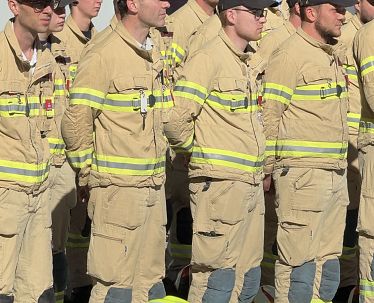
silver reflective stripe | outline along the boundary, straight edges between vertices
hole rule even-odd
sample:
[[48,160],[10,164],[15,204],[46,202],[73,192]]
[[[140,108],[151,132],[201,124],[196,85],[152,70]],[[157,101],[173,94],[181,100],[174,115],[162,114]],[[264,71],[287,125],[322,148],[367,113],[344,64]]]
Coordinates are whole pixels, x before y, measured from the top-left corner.
[[80,99],[87,100],[91,101],[100,105],[103,105],[105,100],[104,98],[98,97],[90,94],[84,93],[71,93],[70,95],[70,99]]
[[[126,94],[125,96],[124,94],[124,99],[120,100],[116,99],[117,100],[107,99],[105,101],[105,105],[107,105],[119,107],[140,107],[141,105],[141,100],[139,99],[125,99]],[[171,96],[168,95],[163,98],[162,96],[158,96],[150,95],[153,97],[148,96],[148,105],[152,107],[153,106],[157,103],[172,101]],[[152,98],[154,98],[154,102],[152,102]],[[109,93],[109,95],[107,97],[111,95]]]
[[69,160],[73,163],[79,163],[84,162],[89,159],[92,159],[92,155],[90,152],[89,154],[77,157],[69,157]]
[[338,154],[345,153],[347,150],[347,148],[331,148],[311,147],[295,146],[283,145],[277,145],[276,150],[277,151],[281,152],[284,151],[291,151],[304,152],[323,153],[331,153]]
[[255,162],[244,159],[231,156],[221,155],[220,154],[206,153],[193,151],[192,154],[192,158],[197,158],[215,160],[221,160],[247,166],[254,167],[260,167],[263,165],[263,161],[261,161]]
[[49,143],[49,148],[52,149],[63,149],[65,148],[65,144],[61,143],[62,144]]
[[371,67],[374,66],[374,61],[371,61],[367,63],[362,66],[361,65],[361,70],[362,72]]
[[145,164],[124,163],[122,163],[112,162],[94,159],[93,162],[99,167],[103,167],[119,169],[136,170],[156,170],[156,169],[165,167],[165,161],[157,162],[159,163]]
[[363,121],[361,119],[360,124],[361,127],[369,129],[374,128],[374,124],[373,122]]
[[347,119],[348,122],[352,122],[359,123],[360,122],[360,118],[359,118],[348,116]]
[[341,86],[336,87],[338,88],[322,88],[318,90],[309,90],[297,89],[294,91],[294,95],[314,96],[319,96],[324,97],[320,95],[322,91],[325,96],[328,95],[336,95],[341,94],[341,93],[346,91],[345,87]]
[[374,296],[374,285],[373,286],[365,285],[360,284],[360,291],[369,292],[373,292],[373,294],[370,296]]
[[55,90],[64,90],[65,88],[65,86],[61,84],[57,84],[59,85],[55,84],[55,86],[54,84]]
[[271,94],[283,97],[286,99],[290,100],[292,96],[293,95],[288,94],[287,92],[283,91],[273,88],[269,88],[265,87],[264,92],[264,94]]
[[357,76],[357,74],[356,70],[350,69],[347,68],[346,71],[347,74]]
[[246,107],[254,105],[256,105],[256,103],[255,101],[249,102],[248,98],[245,95],[243,100],[226,100],[214,95],[209,95],[207,99],[207,100],[218,103],[224,106],[228,106],[232,108],[239,108]]
[[178,91],[179,92],[185,93],[189,93],[198,97],[204,100],[205,100],[206,96],[205,94],[196,89],[184,86],[177,86],[174,88],[174,92]]
[[47,168],[40,170],[30,170],[15,168],[0,166],[0,172],[3,173],[7,173],[25,176],[35,177],[40,176],[47,172],[48,170],[48,168]]

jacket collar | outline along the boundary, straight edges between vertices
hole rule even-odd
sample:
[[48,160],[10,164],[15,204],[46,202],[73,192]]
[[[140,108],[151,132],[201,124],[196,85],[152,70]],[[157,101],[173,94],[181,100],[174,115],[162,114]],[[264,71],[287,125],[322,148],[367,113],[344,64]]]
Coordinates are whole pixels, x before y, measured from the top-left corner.
[[360,19],[359,18],[358,14],[355,14],[351,19],[350,21],[356,29],[356,30],[360,29],[363,25]]
[[296,32],[300,36],[306,41],[310,44],[317,48],[320,48],[325,52],[330,55],[333,55],[335,47],[338,42],[339,41],[335,40],[333,41],[337,43],[331,44],[321,42],[315,39],[309,35],[304,31],[303,31],[301,27],[299,28],[298,28]]
[[[70,29],[78,38],[80,40],[84,43],[87,43],[89,40],[82,32],[79,28],[75,21],[73,19],[71,15],[70,14],[66,20],[65,25],[66,26],[70,28]],[[92,37],[96,34],[96,30],[93,24],[94,23],[90,23],[89,30],[91,31],[91,35]]]
[[221,29],[219,33],[219,36],[227,46],[232,52],[234,54],[242,61],[245,62],[247,62],[248,58],[250,57],[252,52],[251,51],[252,49],[248,43],[248,46],[246,52],[244,52],[238,49],[232,42],[223,29]]
[[196,1],[197,0],[189,0],[187,4],[187,6],[188,4],[198,18],[202,23],[208,19],[209,17],[209,15],[200,7]]

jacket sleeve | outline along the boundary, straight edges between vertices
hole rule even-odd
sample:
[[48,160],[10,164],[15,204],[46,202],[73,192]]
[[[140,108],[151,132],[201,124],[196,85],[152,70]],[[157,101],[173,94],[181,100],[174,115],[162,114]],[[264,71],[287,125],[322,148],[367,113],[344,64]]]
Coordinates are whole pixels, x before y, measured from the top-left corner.
[[192,151],[194,135],[194,122],[198,117],[207,97],[209,93],[211,83],[214,77],[214,65],[208,55],[201,52],[190,58],[185,66],[181,75],[174,88],[173,94],[175,103],[175,106],[171,109],[170,114],[169,121],[164,125],[165,129],[165,133],[173,149],[178,153],[188,153]]
[[366,101],[370,107],[370,108],[374,113],[374,39],[367,33],[371,33],[368,29],[364,31],[359,31],[354,40],[353,49],[354,55],[359,71],[361,78],[362,86]]
[[90,53],[79,63],[77,76],[70,91],[70,102],[69,106],[66,110],[62,122],[62,133],[66,146],[66,152],[71,166],[79,172],[79,183],[81,186],[87,184],[89,174],[91,167],[93,156],[94,120],[100,113],[109,85],[106,73],[107,67],[100,56],[95,53]]
[[[284,113],[287,109],[291,101],[292,96],[297,84],[297,70],[296,65],[287,53],[282,51],[277,51],[270,61],[264,77],[263,90],[263,107],[264,129],[266,140],[265,165],[264,170],[265,174],[269,174],[273,171],[276,158],[276,144],[278,137],[279,127]],[[286,70],[283,68],[287,66]]]

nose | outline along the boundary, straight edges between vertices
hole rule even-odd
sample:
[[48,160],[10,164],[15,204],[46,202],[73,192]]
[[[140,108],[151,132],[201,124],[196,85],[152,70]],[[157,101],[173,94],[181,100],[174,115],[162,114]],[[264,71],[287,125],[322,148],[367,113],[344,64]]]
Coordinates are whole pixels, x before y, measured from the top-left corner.
[[168,1],[163,1],[164,6],[162,7],[165,9],[169,8],[170,6],[170,2]]
[[47,6],[45,8],[43,12],[47,14],[52,15],[53,11],[52,6],[53,4],[52,3]]

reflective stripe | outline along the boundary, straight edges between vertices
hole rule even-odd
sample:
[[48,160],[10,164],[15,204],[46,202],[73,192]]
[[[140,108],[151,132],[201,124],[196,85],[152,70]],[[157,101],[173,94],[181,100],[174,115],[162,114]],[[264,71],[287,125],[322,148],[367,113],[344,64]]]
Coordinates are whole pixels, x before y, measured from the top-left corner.
[[184,49],[176,43],[174,41],[171,45],[170,55],[174,62],[178,64],[182,62],[184,58],[186,53]]
[[54,96],[61,96],[65,95],[65,81],[62,79],[56,79],[54,82]]
[[187,245],[181,244],[170,243],[169,247],[168,245],[168,250],[171,256],[173,257],[180,258],[191,259],[192,251],[192,247],[191,245]]
[[272,254],[273,253],[264,252],[263,259],[261,263],[261,266],[269,268],[275,268],[275,264],[278,259],[279,261],[279,256]]
[[202,105],[207,97],[207,89],[200,85],[196,83],[187,81],[179,80],[176,84],[174,88],[173,93],[175,97],[181,97],[189,99],[198,103]]
[[311,303],[332,303],[332,301],[326,301],[319,299],[314,298],[314,299],[311,300]]
[[189,302],[185,300],[177,297],[171,296],[167,296],[161,299],[155,299],[148,302],[150,303],[187,303]]
[[285,86],[280,85],[273,83],[265,83],[264,86],[263,100],[271,100],[278,101],[284,104],[289,105],[293,94],[293,90]]
[[359,114],[349,112],[348,114],[347,112],[347,119],[348,125],[357,129],[359,128],[361,115]]
[[4,160],[0,160],[0,179],[2,180],[19,181],[27,183],[40,183],[47,179],[49,172],[49,164],[45,163],[36,164],[32,164],[21,162],[12,161]]
[[193,134],[187,141],[180,146],[176,147],[175,149],[173,146],[174,151],[177,153],[190,153],[192,152],[194,136]]
[[194,146],[191,158],[191,163],[202,164],[216,165],[229,167],[234,169],[238,169],[247,172],[257,172],[262,171],[263,167],[263,156],[258,157],[232,151],[218,149],[198,147]]
[[366,279],[360,279],[360,295],[367,297],[374,297],[374,281],[364,280]]
[[80,234],[70,233],[69,232],[66,246],[68,248],[87,248],[89,247],[90,237],[85,237]]
[[[54,116],[54,106],[53,97],[45,96],[40,97],[36,96],[29,96],[26,97],[19,95],[15,96],[7,97],[0,97],[0,117],[8,117],[8,118],[24,116],[31,117],[42,115]],[[47,112],[45,109],[45,103],[48,98],[51,102],[52,108]]]
[[360,123],[360,130],[359,128],[360,133],[365,133],[374,134],[374,119],[364,118],[362,116]]
[[266,146],[265,153],[265,157],[268,157],[275,156],[276,146],[276,140],[266,140]]
[[[117,112],[132,112],[135,110],[139,110],[141,105],[140,92],[123,94],[108,94],[105,96],[102,92],[86,88],[75,88],[70,91],[71,104],[86,105],[101,110],[105,110]],[[144,92],[148,99],[148,108],[169,108],[173,107],[173,101],[171,95],[170,90],[166,89],[162,94],[161,90],[150,91],[146,90]]]
[[374,70],[374,56],[370,56],[362,60],[360,68],[361,72],[361,76],[365,76],[371,72],[373,72]]
[[70,64],[69,69],[69,80],[71,81],[71,85],[72,83],[75,79],[77,71],[77,64]]
[[247,95],[243,93],[239,94],[232,94],[217,92],[213,92],[207,97],[206,101],[210,106],[224,110],[228,111],[243,112],[252,112],[258,110],[257,100],[257,96],[254,96],[253,100],[248,100]]
[[94,157],[92,165],[92,169],[102,173],[107,173],[119,175],[147,176],[149,176],[164,173],[165,171],[165,164],[166,158],[165,156],[158,158],[138,158],[122,157],[114,156],[98,155],[94,154]]
[[57,292],[53,293],[55,294],[55,303],[63,303],[64,301],[64,291],[59,291],[61,292]]
[[343,249],[342,254],[339,258],[343,260],[351,260],[355,258],[356,256],[356,252],[358,251],[358,247],[356,246],[352,247],[348,247],[344,246]]
[[325,101],[330,100],[334,101],[338,98],[348,97],[347,90],[345,82],[339,82],[337,83],[329,83],[309,85],[302,86],[298,86],[295,90],[292,96],[292,101]]
[[48,138],[50,153],[52,154],[56,154],[61,155],[65,154],[65,144],[63,139],[57,138]]
[[341,159],[345,159],[347,155],[348,144],[347,142],[341,143],[322,142],[308,141],[279,140],[277,140],[276,144],[276,148],[275,155],[281,157],[313,157],[326,158]]
[[355,66],[344,64],[343,66],[348,76],[349,80],[352,80],[357,81],[358,79],[357,71],[355,67]]
[[74,168],[82,168],[84,167],[92,164],[92,157],[93,149],[91,148],[88,149],[79,151],[67,151],[66,153],[69,160],[71,164]]

